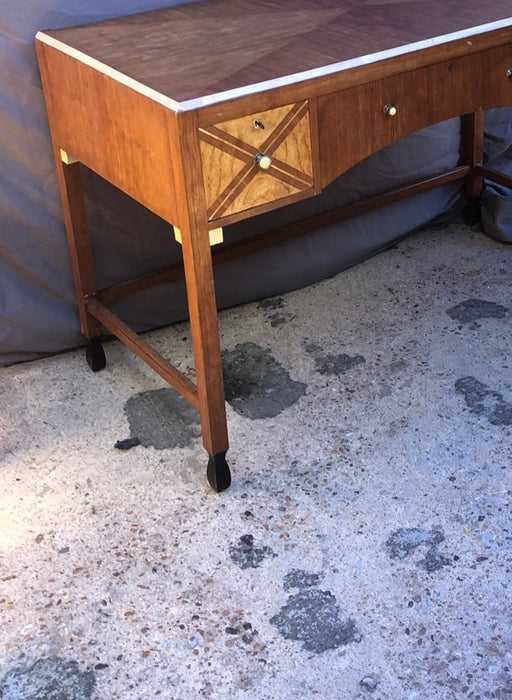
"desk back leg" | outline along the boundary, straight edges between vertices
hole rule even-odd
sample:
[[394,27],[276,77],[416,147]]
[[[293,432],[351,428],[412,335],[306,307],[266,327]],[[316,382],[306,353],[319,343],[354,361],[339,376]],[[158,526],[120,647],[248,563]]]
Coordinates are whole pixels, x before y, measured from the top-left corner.
[[92,251],[86,213],[82,181],[79,163],[73,162],[67,165],[58,158],[57,168],[71,264],[82,333],[89,339],[99,335],[100,329],[99,323],[87,311],[84,300],[87,296],[91,296],[97,292],[97,284],[94,269]]
[[464,210],[464,219],[467,224],[472,225],[480,221],[480,203],[479,196],[482,190],[483,184],[483,179],[475,167],[482,165],[483,159],[484,125],[484,113],[482,109],[474,113],[470,113],[462,116],[463,154],[465,164],[470,166],[470,171],[465,180],[465,191],[469,199]]

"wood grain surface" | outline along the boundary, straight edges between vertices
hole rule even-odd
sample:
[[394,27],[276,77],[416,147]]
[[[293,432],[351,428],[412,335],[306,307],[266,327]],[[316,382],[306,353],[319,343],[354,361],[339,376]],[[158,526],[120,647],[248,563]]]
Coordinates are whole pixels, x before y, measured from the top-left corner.
[[[208,219],[213,220],[310,189],[313,185],[313,167],[308,102],[300,103],[260,112],[214,125],[208,129],[200,129],[201,150],[204,182],[208,208]],[[255,166],[255,156],[260,153],[271,159],[271,166],[265,171]]]
[[155,90],[180,102],[288,76],[392,49],[405,51],[416,42],[448,39],[453,33],[510,18],[512,7],[510,0],[399,0],[295,0],[291,2],[277,2],[273,0],[205,0],[171,8],[118,18],[84,26],[45,32],[58,40]]

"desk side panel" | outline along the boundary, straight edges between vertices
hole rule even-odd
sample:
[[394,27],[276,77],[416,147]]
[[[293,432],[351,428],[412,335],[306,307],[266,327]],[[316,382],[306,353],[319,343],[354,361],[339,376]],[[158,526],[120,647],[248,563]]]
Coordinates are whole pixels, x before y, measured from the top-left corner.
[[176,222],[175,187],[173,176],[171,143],[177,143],[177,131],[176,116],[172,111],[79,60],[40,41],[36,41],[36,45],[52,138],[55,148],[64,150],[69,156],[85,165],[162,218],[170,222]]

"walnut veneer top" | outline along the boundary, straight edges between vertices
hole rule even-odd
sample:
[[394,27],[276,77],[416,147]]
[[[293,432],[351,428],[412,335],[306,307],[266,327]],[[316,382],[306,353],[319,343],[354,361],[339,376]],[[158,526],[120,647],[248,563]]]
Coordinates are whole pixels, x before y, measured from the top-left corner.
[[326,69],[337,70],[412,51],[478,33],[474,28],[489,25],[486,30],[512,25],[512,0],[325,0],[204,0],[175,7],[132,15],[77,27],[44,32],[49,36],[179,103],[202,99],[204,103],[220,99],[219,93],[239,90],[267,81],[294,82],[302,74]]

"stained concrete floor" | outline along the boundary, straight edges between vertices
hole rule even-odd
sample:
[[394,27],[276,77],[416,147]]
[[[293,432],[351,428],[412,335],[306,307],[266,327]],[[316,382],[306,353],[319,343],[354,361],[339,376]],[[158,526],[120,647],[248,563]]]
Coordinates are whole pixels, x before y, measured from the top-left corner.
[[[459,223],[441,229],[420,232],[374,258],[331,279],[296,292],[226,311],[220,315],[231,445],[228,455],[234,479],[230,490],[219,495],[208,488],[197,416],[117,340],[106,343],[107,369],[94,375],[87,369],[82,350],[1,370],[0,517],[0,696],[2,700],[217,699],[408,699],[509,698],[512,694],[511,556],[512,370],[512,250]],[[151,333],[151,342],[187,372],[192,372],[186,324]]]

